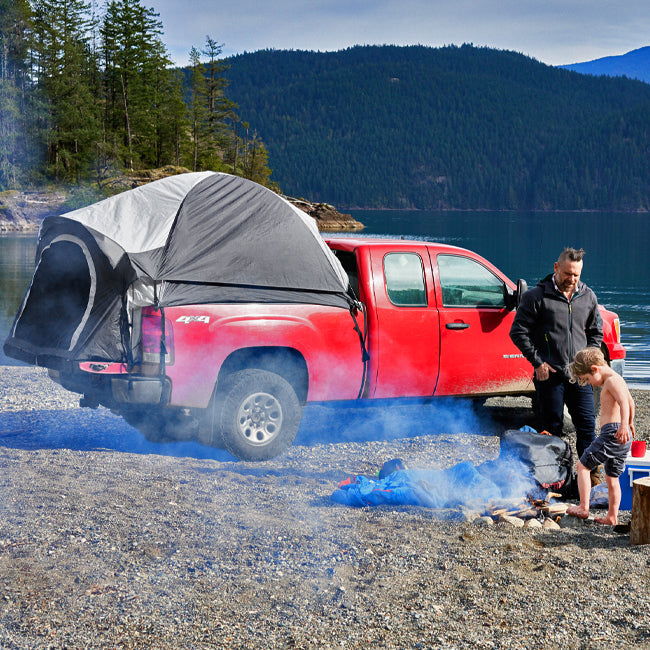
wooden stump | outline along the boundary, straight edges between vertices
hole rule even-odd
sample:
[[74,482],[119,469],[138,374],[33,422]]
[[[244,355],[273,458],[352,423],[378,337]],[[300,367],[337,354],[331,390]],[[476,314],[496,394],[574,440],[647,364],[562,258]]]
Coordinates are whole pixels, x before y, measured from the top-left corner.
[[630,528],[630,545],[650,544],[650,476],[648,477],[640,478],[633,481],[633,491],[632,510]]

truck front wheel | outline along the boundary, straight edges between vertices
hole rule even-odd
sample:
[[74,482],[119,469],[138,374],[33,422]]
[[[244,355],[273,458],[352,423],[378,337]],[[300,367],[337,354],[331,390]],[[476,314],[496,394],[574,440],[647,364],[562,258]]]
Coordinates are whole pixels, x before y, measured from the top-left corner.
[[284,452],[291,446],[299,428],[302,412],[302,408],[295,391],[289,382],[275,373],[263,370],[243,370],[230,375],[219,390],[222,398],[219,417],[220,431],[224,446],[232,455],[241,460],[252,461],[261,461],[273,458]]

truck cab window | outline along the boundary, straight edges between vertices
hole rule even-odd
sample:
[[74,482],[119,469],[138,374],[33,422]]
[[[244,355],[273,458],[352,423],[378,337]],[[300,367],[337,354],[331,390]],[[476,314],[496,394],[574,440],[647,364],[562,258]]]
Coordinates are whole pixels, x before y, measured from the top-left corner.
[[422,260],[419,255],[412,253],[389,253],[384,258],[384,270],[387,293],[390,300],[395,306],[427,306],[427,301]]
[[334,249],[332,251],[341,264],[348,277],[349,281],[348,293],[355,299],[360,299],[359,291],[358,268],[357,264],[356,253]]
[[504,289],[504,283],[488,269],[474,260],[465,257],[454,255],[440,255],[437,257],[443,304],[446,307],[488,307],[505,308]]

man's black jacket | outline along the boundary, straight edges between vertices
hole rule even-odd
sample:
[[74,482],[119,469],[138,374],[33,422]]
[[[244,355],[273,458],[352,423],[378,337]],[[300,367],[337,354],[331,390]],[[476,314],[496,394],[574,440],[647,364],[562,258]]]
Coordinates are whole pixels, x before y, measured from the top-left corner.
[[535,369],[545,362],[568,378],[571,376],[569,367],[578,351],[587,347],[600,347],[603,337],[602,325],[599,313],[597,299],[593,291],[583,283],[579,282],[570,302],[561,292],[555,289],[553,275],[549,274],[533,288],[524,293],[511,328],[510,337]]

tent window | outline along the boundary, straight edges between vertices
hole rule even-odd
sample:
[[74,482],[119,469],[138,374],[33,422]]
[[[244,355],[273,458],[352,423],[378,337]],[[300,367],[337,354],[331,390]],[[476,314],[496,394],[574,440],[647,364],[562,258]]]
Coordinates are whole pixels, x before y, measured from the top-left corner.
[[16,328],[15,337],[30,341],[34,345],[47,348],[70,349],[73,335],[83,318],[87,308],[91,289],[91,278],[87,260],[83,250],[75,243],[68,241],[61,241],[54,243],[43,251],[34,275],[28,299]]

